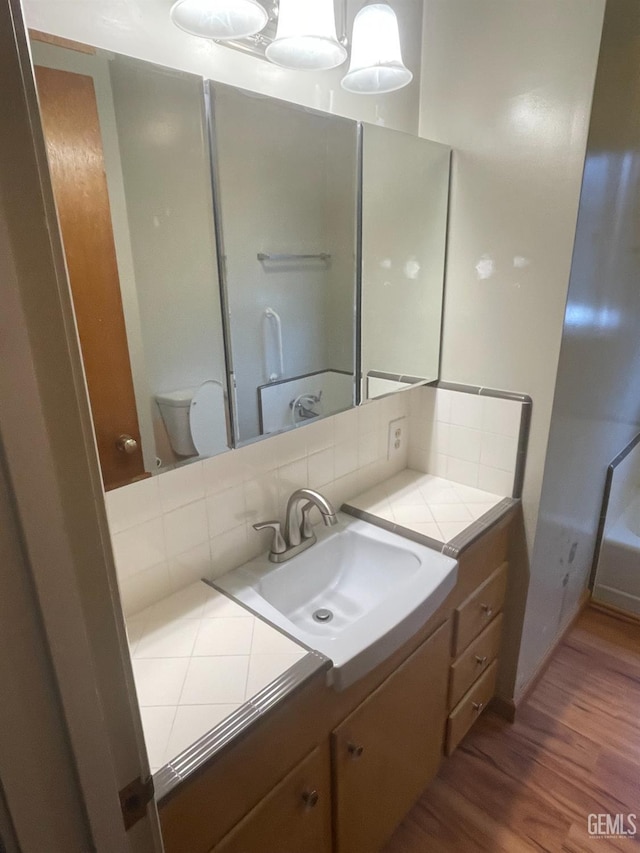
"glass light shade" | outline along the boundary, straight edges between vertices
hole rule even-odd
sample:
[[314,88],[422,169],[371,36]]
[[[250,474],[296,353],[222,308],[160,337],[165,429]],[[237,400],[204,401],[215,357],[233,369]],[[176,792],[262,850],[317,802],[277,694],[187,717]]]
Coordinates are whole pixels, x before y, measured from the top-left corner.
[[176,0],[170,11],[171,20],[175,25],[189,34],[205,38],[223,40],[243,38],[257,33],[264,28],[268,20],[268,12],[257,0]]
[[397,18],[390,6],[385,3],[375,3],[362,8],[355,17],[353,28],[350,68],[340,84],[345,90],[360,94],[377,94],[395,91],[411,82],[413,75],[405,66],[402,59]]
[[302,70],[325,70],[333,68],[343,63],[347,56],[347,51],[337,40],[335,20],[334,0],[280,0],[276,38],[266,49],[266,57],[275,64],[288,68]]

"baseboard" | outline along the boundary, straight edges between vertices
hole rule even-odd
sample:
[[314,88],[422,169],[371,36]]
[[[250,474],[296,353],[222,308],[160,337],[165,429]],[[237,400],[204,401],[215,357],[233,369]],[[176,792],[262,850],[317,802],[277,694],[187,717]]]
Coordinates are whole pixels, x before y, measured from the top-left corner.
[[489,707],[492,712],[511,723],[515,721],[517,708],[513,699],[508,699],[501,696],[494,696]]
[[624,622],[636,625],[640,625],[640,616],[621,609],[609,604],[603,603],[592,598],[589,604],[591,610],[592,609],[598,611]]
[[589,603],[591,598],[591,594],[589,589],[585,589],[580,598],[574,612],[543,657],[535,671],[518,696],[513,698],[513,718],[515,719],[518,709],[527,699],[543,675],[551,661],[557,650],[573,627],[580,616]]

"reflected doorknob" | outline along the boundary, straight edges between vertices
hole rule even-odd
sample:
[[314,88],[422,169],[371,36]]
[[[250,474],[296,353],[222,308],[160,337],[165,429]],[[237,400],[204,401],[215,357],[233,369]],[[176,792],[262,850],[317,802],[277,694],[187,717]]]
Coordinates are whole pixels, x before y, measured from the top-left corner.
[[138,448],[138,442],[131,436],[127,434],[121,434],[116,441],[116,446],[119,451],[129,455],[134,453]]

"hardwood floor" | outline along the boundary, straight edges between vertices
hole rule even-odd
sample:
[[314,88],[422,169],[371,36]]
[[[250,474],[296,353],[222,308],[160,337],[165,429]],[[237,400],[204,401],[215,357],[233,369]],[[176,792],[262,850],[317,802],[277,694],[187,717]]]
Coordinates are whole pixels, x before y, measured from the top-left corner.
[[[629,624],[587,608],[564,641],[512,725],[492,714],[485,714],[450,759],[446,759],[437,777],[397,830],[382,853],[522,853],[533,851],[580,853],[640,850],[640,624]],[[638,833],[633,837],[603,838],[589,836],[588,814],[623,814],[628,830],[627,814],[637,814]]]

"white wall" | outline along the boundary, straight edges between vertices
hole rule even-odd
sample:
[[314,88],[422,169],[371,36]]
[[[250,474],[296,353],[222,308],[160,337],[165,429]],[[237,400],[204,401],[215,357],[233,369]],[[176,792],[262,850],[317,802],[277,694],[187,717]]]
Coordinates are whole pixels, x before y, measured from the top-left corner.
[[533,398],[533,416],[523,500],[528,539],[531,546],[536,524],[569,275],[590,106],[604,4],[602,0],[484,0],[425,0],[420,134],[455,148],[454,155],[441,379],[525,392]]
[[[378,97],[352,95],[341,89],[340,81],[346,70],[345,66],[334,71],[317,73],[287,71],[272,64],[182,32],[171,23],[169,18],[170,0],[134,0],[124,3],[120,0],[24,0],[25,16],[30,27],[128,55],[198,74],[204,77],[281,98],[336,114],[413,132],[417,131],[422,0],[395,0],[394,7],[398,15],[405,62],[414,73],[413,83],[398,92]],[[359,0],[347,0],[348,15],[350,22],[362,4]]]
[[[573,612],[588,579],[592,561],[607,466],[640,428],[640,290],[640,261],[638,191],[640,180],[640,9],[634,0],[608,0],[595,93],[570,286],[537,534],[517,686],[521,687],[531,676],[548,640]],[[575,542],[575,556],[569,559]]]

